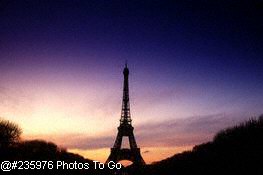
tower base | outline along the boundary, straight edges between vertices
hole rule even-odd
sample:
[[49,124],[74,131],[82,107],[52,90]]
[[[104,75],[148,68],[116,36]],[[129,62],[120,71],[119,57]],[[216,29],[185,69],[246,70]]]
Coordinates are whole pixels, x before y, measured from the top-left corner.
[[132,161],[134,165],[145,165],[145,163],[140,153],[140,148],[136,148],[128,149],[125,148],[121,149],[111,148],[111,152],[109,157],[108,158],[106,162],[107,163],[111,161],[116,162],[123,160],[127,160]]

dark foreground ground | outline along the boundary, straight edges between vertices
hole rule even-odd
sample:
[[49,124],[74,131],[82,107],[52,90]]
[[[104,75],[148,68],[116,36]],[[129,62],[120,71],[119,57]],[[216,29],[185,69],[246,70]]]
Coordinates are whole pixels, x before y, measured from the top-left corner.
[[[94,169],[94,164],[91,160],[85,159],[79,155],[70,153],[65,150],[58,147],[53,143],[38,140],[17,142],[6,144],[3,141],[0,145],[0,161],[8,160],[11,161],[39,161],[43,160],[57,162],[55,161],[75,162],[88,163],[90,167],[88,170],[68,170],[56,169],[55,165],[51,171],[47,167],[43,170],[13,170],[9,172],[0,171],[0,174],[7,174],[14,175],[18,174],[53,175],[105,175],[118,174],[141,175],[192,175],[196,174],[209,175],[244,175],[263,175],[263,116],[261,116],[256,120],[250,120],[238,126],[226,129],[215,135],[213,141],[195,146],[192,151],[184,152],[180,154],[177,154],[169,158],[153,164],[140,167],[131,166],[126,168],[124,173],[117,171],[110,170],[106,168],[97,170]],[[0,141],[4,139],[3,131],[0,126]]]

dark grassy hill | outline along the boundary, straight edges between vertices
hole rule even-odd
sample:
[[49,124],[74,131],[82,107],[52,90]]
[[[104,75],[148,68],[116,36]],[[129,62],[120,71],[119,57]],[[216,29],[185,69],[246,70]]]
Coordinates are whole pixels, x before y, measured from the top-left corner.
[[147,174],[156,175],[192,175],[196,174],[213,175],[223,175],[227,174],[236,175],[240,175],[244,174],[251,175],[263,175],[263,116],[260,116],[257,120],[253,119],[232,128],[229,128],[222,131],[215,135],[213,141],[195,146],[192,151],[184,152],[180,154],[177,154],[169,158],[140,169],[136,168],[130,168],[130,173],[138,175],[140,174],[149,175]]
[[[128,167],[125,171],[132,175],[193,175],[197,174],[208,175],[244,175],[263,175],[263,116],[260,116],[257,120],[253,119],[234,127],[226,129],[215,135],[214,139],[210,142],[195,146],[192,151],[184,152],[171,157],[156,163],[142,167]],[[89,163],[92,167],[93,162],[78,155],[70,153],[54,144],[49,142],[39,140],[25,141],[13,141],[18,137],[9,137],[15,139],[7,139],[8,132],[5,132],[7,127],[5,126],[12,126],[12,131],[20,131],[15,129],[17,126],[4,123],[9,125],[3,125],[1,138],[2,142],[0,146],[0,160],[20,160],[39,161],[43,160],[48,161],[63,161],[71,163],[77,161],[75,162]],[[8,172],[3,174],[47,174],[73,174],[86,175],[90,174],[95,175],[101,174],[108,175],[115,173],[106,169],[102,170],[96,170],[92,169],[86,170],[34,170],[24,170]],[[1,175],[4,172],[0,172]]]
[[[79,155],[68,152],[64,149],[59,148],[58,146],[51,142],[47,142],[42,140],[32,140],[30,141],[22,141],[12,145],[5,149],[5,152],[0,151],[1,155],[0,160],[3,161],[12,161],[10,162],[16,161],[18,162],[16,170],[12,170],[9,172],[0,172],[1,173],[13,175],[20,174],[18,175],[25,174],[27,175],[32,174],[43,174],[47,175],[52,174],[61,174],[92,175],[96,175],[113,174],[113,172],[106,168],[102,170],[95,170],[93,161],[85,158]],[[81,167],[82,169],[77,168],[77,169],[72,166],[61,166],[57,169],[57,161],[64,162],[68,164],[77,162],[82,164],[89,163],[89,169],[85,169]],[[34,168],[34,170],[30,169],[26,170],[27,166],[25,161],[31,162],[33,161],[35,165],[29,165]],[[45,168],[43,165],[43,161],[47,161],[45,164]],[[38,165],[41,164],[40,169],[35,166]],[[19,170],[18,171],[18,167],[24,168]],[[52,165],[48,164],[49,161]],[[23,161],[23,166],[22,164]],[[74,169],[69,169],[72,168]]]
[[[114,172],[106,168],[102,170],[100,169],[95,170],[94,162],[79,155],[67,152],[66,149],[62,149],[52,142],[48,142],[43,140],[21,140],[20,137],[22,130],[18,125],[9,121],[0,118],[0,159],[1,167],[0,174],[20,175],[25,174],[27,175],[32,174],[43,174],[47,175],[52,174],[63,174],[90,175],[88,174],[96,175],[113,174]],[[12,170],[6,172],[2,171],[3,165],[8,165],[7,162],[1,163],[4,161],[9,161],[13,168],[6,168]]]

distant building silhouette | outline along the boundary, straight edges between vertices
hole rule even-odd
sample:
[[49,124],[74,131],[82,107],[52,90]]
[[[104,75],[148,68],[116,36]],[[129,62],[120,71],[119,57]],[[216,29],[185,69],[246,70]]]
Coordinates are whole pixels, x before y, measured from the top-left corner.
[[[118,128],[118,133],[113,148],[111,148],[111,152],[106,162],[107,164],[110,160],[115,162],[123,160],[128,160],[132,161],[134,165],[144,165],[145,163],[141,155],[140,150],[137,145],[136,142],[133,131],[133,127],[131,121],[129,98],[129,87],[128,82],[129,70],[126,63],[125,63],[125,67],[123,71],[124,77],[123,97],[122,104],[122,109],[121,114],[120,125]],[[129,138],[129,142],[130,148],[122,148],[122,141],[123,137],[127,137]]]

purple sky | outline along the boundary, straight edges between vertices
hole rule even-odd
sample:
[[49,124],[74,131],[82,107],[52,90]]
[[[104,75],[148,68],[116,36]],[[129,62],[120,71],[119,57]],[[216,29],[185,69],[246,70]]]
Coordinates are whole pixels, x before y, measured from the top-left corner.
[[[0,3],[0,117],[19,123],[23,129],[25,138],[49,138],[67,147],[81,149],[110,147],[113,143],[120,116],[122,89],[122,70],[126,59],[130,70],[131,112],[139,145],[146,147],[164,147],[189,146],[209,140],[219,130],[238,123],[252,116],[262,114],[263,96],[262,46],[263,42],[263,5],[261,1],[241,1],[237,3],[230,1],[157,1],[57,1],[41,0],[33,1],[0,1]],[[70,137],[67,141],[60,141]]]

